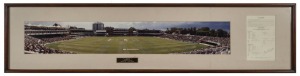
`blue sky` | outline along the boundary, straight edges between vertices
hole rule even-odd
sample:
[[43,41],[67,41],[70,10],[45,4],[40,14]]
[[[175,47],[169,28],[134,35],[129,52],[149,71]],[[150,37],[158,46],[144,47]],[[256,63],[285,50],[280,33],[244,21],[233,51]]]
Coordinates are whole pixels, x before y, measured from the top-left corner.
[[[177,22],[173,21],[165,22],[158,22],[152,21],[154,22],[149,21],[147,22],[103,22],[105,27],[110,26],[116,28],[125,28],[134,27],[138,29],[146,29],[144,28],[150,29],[154,29],[165,30],[168,28],[174,27],[183,28],[197,27],[198,28],[205,27],[209,27],[212,29],[222,29],[228,31],[230,30],[230,22],[228,21],[204,21],[206,22],[198,21],[191,21]],[[75,26],[80,28],[91,29],[92,29],[92,24],[95,22],[60,22],[42,21],[26,21],[25,24],[32,26],[52,26],[55,22],[63,26],[61,27]]]

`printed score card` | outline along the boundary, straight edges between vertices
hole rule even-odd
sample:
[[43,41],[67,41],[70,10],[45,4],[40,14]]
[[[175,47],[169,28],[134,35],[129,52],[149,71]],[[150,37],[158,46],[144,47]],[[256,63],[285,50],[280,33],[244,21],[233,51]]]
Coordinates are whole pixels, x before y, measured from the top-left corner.
[[267,61],[274,61],[275,59],[275,16],[247,16],[247,60]]

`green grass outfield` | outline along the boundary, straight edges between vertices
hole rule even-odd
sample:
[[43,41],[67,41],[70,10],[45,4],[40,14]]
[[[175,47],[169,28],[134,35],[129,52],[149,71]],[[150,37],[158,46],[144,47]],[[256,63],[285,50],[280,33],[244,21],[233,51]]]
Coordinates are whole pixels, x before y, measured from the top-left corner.
[[119,37],[88,37],[77,39],[70,40],[48,44],[46,46],[50,48],[58,49],[68,51],[70,51],[83,54],[164,54],[177,52],[181,52],[190,51],[194,49],[197,49],[207,47],[204,45],[194,43],[184,42],[174,40],[166,39],[155,37],[132,36],[121,36]]

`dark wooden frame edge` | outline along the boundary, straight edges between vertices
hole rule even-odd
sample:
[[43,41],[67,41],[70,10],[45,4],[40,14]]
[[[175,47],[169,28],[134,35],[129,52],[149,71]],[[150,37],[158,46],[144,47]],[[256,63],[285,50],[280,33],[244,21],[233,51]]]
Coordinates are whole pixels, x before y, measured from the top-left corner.
[[[5,27],[4,32],[4,46],[5,44],[4,53],[5,51],[4,60],[5,64],[4,65],[4,72],[7,73],[296,73],[296,3],[229,3],[209,4],[196,4],[192,3],[180,4],[167,4],[163,3],[159,4],[97,4],[93,3],[81,4],[74,3],[70,4],[48,3],[37,3],[39,4],[31,3],[26,4],[18,3],[5,3],[4,6],[4,23]],[[291,7],[292,12],[291,13],[292,17],[291,18],[291,69],[275,69],[255,70],[256,69],[248,70],[185,70],[163,69],[41,69],[37,70],[23,69],[10,69],[9,64],[10,64],[9,57],[10,56],[9,49],[10,45],[9,40],[10,42],[9,35],[10,37],[9,30],[9,19],[10,21],[9,15],[10,7]]]

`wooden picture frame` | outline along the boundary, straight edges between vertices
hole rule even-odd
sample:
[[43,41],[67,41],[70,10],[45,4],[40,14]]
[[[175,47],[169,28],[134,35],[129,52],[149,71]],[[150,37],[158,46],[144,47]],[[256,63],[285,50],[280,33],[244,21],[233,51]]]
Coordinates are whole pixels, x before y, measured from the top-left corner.
[[[255,4],[250,3],[250,4],[237,3],[211,4],[158,4],[50,4],[35,4],[33,3],[29,4],[7,3],[5,5],[5,20],[5,36],[4,34],[5,40],[5,51],[4,49],[5,55],[5,73],[79,73],[131,73],[296,73],[296,4],[294,3],[259,3]],[[203,69],[199,70],[181,69],[91,69],[39,69],[11,69],[10,66],[11,47],[10,41],[12,40],[10,36],[11,36],[10,31],[12,31],[10,27],[11,23],[10,22],[11,20],[10,15],[11,17],[10,11],[12,7],[75,7],[73,8],[80,7],[158,7],[156,8],[163,7],[170,7],[168,8],[177,7],[213,7],[211,8],[218,7],[226,7],[230,8],[241,7],[290,7],[291,9],[291,15],[290,34],[291,38],[290,45],[291,50],[286,50],[291,52],[290,55],[290,69],[233,69],[211,70],[207,70]]]

